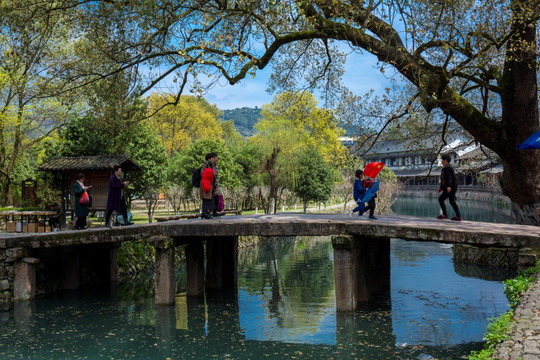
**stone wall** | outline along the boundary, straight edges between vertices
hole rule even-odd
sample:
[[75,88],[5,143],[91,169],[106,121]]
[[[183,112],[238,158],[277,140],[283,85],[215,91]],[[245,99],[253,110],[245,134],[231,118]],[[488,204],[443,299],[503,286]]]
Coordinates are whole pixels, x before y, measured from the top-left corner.
[[13,253],[13,249],[0,248],[0,304],[4,303],[11,302],[13,298],[13,286],[14,270]]
[[453,244],[453,261],[456,263],[473,264],[509,268],[517,267],[519,253],[518,249],[496,248],[495,247],[483,248],[462,244]]
[[523,248],[519,249],[511,248],[485,247],[478,247],[465,244],[454,244],[452,248],[453,252],[453,259],[454,263],[473,264],[522,270],[535,265],[537,257],[534,250],[529,248]]

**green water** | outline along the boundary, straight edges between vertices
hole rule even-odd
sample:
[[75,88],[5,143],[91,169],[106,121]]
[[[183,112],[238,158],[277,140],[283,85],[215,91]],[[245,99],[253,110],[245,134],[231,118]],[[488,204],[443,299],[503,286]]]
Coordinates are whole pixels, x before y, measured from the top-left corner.
[[508,274],[475,267],[455,267],[451,260],[451,249],[443,244],[395,240],[391,241],[391,291],[370,307],[351,314],[336,314],[335,304],[332,245],[329,238],[300,238],[295,241],[290,239],[247,249],[239,254],[238,290],[227,293],[208,293],[204,301],[186,299],[182,292],[185,286],[183,269],[179,270],[178,294],[175,306],[155,306],[153,300],[153,279],[149,277],[120,282],[117,286],[105,289],[89,289],[24,303],[18,303],[0,310],[0,359],[417,359],[461,359],[471,351],[480,349],[488,318],[499,315],[508,309],[500,280]]

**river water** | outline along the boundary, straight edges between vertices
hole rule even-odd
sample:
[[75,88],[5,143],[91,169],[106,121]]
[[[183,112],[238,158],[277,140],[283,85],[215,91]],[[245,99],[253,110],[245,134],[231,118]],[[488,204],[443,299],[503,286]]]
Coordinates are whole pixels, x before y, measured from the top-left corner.
[[473,350],[481,349],[483,336],[490,318],[509,310],[500,280],[510,275],[499,269],[487,269],[474,266],[454,266],[449,245],[391,239],[391,290],[375,303],[352,314],[337,314],[335,304],[332,245],[329,237],[282,239],[241,251],[238,266],[238,290],[227,293],[209,293],[203,302],[185,298],[185,270],[178,269],[178,293],[175,307],[155,307],[153,299],[153,280],[151,276],[123,280],[118,285],[105,289],[86,289],[0,308],[0,359],[283,359],[462,359]]

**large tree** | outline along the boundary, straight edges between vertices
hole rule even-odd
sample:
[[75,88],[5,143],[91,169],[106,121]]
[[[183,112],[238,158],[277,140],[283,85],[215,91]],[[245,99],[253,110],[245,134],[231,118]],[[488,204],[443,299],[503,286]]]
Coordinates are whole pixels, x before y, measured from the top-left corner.
[[64,124],[68,113],[76,108],[77,100],[71,92],[62,92],[61,88],[64,83],[59,73],[53,70],[51,63],[60,62],[71,54],[73,49],[68,42],[69,34],[66,18],[63,14],[43,12],[38,17],[32,9],[24,7],[15,12],[11,11],[10,2],[0,0],[0,74],[0,195],[0,204],[13,205],[14,200],[13,195],[21,160],[43,140]]
[[264,156],[262,171],[268,175],[270,188],[269,201],[269,212],[276,211],[275,205],[278,198],[278,188],[296,189],[299,176],[299,155],[303,149],[311,149],[329,166],[337,168],[344,164],[348,151],[338,139],[344,132],[337,125],[335,120],[327,110],[317,107],[317,102],[311,93],[305,92],[301,94],[286,92],[276,96],[270,104],[263,105],[261,112],[261,119],[255,126],[257,133],[249,140],[260,146]]
[[[110,0],[87,3],[78,9],[82,16],[81,25],[114,22],[125,24],[134,31],[115,34],[115,44],[96,48],[99,52],[118,61],[117,71],[142,64],[152,67],[155,73],[147,82],[145,89],[150,89],[166,78],[175,76],[181,92],[192,79],[195,91],[203,89],[201,79],[221,77],[234,84],[274,61],[276,68],[275,83],[287,88],[322,85],[319,89],[328,94],[338,87],[339,58],[332,44],[337,41],[347,44],[355,51],[371,53],[384,65],[392,67],[409,81],[417,90],[411,101],[420,101],[427,111],[438,109],[458,122],[475,140],[497,153],[504,165],[504,173],[501,181],[503,192],[511,198],[518,222],[539,224],[534,207],[540,202],[540,162],[536,151],[517,151],[516,146],[539,128],[537,77],[537,31],[540,9],[539,0],[390,0],[386,1],[308,0],[167,1]],[[57,0],[59,11],[81,3],[75,0]],[[87,71],[72,74],[91,78],[95,73]],[[116,52],[124,54],[129,48],[130,57],[116,57]]]

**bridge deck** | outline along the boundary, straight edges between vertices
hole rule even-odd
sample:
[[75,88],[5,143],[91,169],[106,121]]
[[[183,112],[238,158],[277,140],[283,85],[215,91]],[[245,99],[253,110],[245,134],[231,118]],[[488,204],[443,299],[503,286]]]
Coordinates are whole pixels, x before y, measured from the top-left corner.
[[448,243],[463,243],[477,246],[520,247],[540,247],[540,228],[534,226],[488,223],[465,221],[460,222],[404,216],[380,215],[378,220],[349,219],[347,215],[323,214],[279,214],[275,215],[251,215],[225,216],[209,220],[194,219],[186,220],[178,220],[149,224],[139,224],[111,229],[101,228],[93,228],[81,231],[65,231],[50,233],[0,233],[0,248],[22,247],[27,248],[42,248],[119,242],[162,235],[179,238],[234,236],[250,235],[273,236],[320,236],[345,234],[350,235],[360,235],[379,238],[401,238],[407,240],[434,241]]

